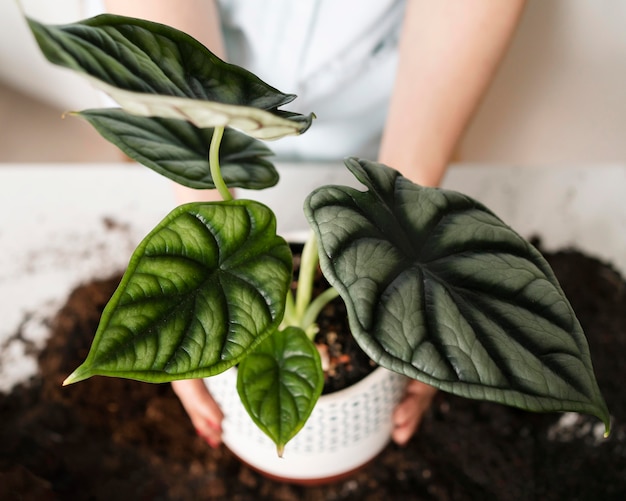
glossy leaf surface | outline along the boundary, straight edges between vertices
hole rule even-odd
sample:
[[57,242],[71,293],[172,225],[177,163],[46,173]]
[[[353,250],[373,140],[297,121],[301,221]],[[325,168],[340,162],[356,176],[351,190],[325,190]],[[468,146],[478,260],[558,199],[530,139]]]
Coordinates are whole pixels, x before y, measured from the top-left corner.
[[281,457],[285,445],[303,427],[320,395],[323,388],[324,378],[319,354],[315,346],[300,328],[288,327],[269,337],[250,355],[243,360],[239,366],[237,387],[242,403],[253,420],[277,445],[278,453]]
[[[143,117],[130,114],[119,108],[86,110],[77,114],[90,122],[99,133],[131,158],[180,184],[197,189],[211,189],[215,187],[210,172],[208,152],[214,129],[199,129],[189,122],[173,119]],[[278,180],[278,174],[272,163],[264,158],[272,154],[271,150],[262,142],[228,127],[224,132],[220,150],[220,163],[222,176],[229,187],[242,187],[248,189],[262,189],[275,185]]]
[[311,125],[312,117],[280,110],[279,107],[292,101],[296,96],[282,93],[243,68],[222,61],[196,40],[182,32],[167,26],[142,20],[112,15],[102,15],[77,23],[54,26],[28,19],[29,25],[44,55],[50,62],[82,73],[119,103],[125,109],[132,114],[187,120],[199,127],[231,126],[259,139],[275,139],[304,132]]
[[586,339],[571,307],[547,263],[538,251],[477,201],[456,192],[417,186],[385,165],[351,159],[345,164],[369,190],[362,192],[348,187],[328,186],[315,191],[307,200],[306,213],[320,241],[320,259],[323,272],[348,305],[351,328],[361,347],[380,365],[461,396],[495,401],[535,411],[578,411],[597,415],[608,427],[609,414],[595,380]]
[[285,297],[292,277],[292,257],[288,244],[275,234],[274,214],[265,206],[256,202],[238,200],[230,202],[186,204],[172,211],[139,245],[119,286],[105,310],[87,359],[68,379],[67,384],[98,375],[123,377],[153,382],[214,375],[236,364],[277,328],[284,314]]

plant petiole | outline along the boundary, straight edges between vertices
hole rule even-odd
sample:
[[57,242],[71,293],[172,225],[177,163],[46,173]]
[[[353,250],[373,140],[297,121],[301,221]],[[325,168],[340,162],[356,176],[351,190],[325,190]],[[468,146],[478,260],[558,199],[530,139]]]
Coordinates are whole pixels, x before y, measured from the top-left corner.
[[211,175],[216,189],[218,190],[224,201],[229,201],[233,199],[233,197],[225,183],[221,173],[221,169],[219,161],[219,150],[224,132],[224,126],[216,126],[214,129],[209,149],[209,162]]

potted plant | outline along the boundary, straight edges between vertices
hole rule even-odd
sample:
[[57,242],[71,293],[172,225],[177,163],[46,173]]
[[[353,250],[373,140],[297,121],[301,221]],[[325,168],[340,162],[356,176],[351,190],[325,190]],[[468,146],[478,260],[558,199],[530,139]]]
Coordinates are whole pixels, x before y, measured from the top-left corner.
[[[104,15],[73,24],[49,27],[29,18],[28,22],[43,53],[51,62],[82,73],[121,104],[119,108],[77,112],[130,157],[186,187],[219,189],[224,201],[186,204],[173,210],[139,245],[119,286],[105,310],[87,359],[65,380],[68,385],[99,374],[155,382],[204,377],[221,379],[235,367],[239,400],[254,423],[274,441],[280,456],[287,445],[283,464],[289,464],[289,441],[301,430],[317,404],[324,380],[320,357],[312,339],[316,313],[338,293],[346,305],[352,334],[363,351],[401,386],[403,377],[414,378],[464,397],[494,401],[533,411],[576,411],[598,416],[609,431],[610,415],[596,383],[585,336],[552,271],[539,252],[480,203],[460,193],[418,186],[383,164],[352,158],[344,163],[366,190],[340,186],[320,186],[304,200],[304,210],[315,236],[307,245],[296,298],[291,297],[292,255],[288,242],[276,234],[275,216],[269,208],[252,200],[233,200],[229,188],[263,189],[278,182],[277,171],[267,158],[270,152],[261,141],[306,132],[315,117],[280,110],[296,97],[278,91],[244,69],[223,62],[193,38],[164,25],[118,16]],[[333,287],[316,299],[311,297],[311,279],[318,255],[322,272]]]

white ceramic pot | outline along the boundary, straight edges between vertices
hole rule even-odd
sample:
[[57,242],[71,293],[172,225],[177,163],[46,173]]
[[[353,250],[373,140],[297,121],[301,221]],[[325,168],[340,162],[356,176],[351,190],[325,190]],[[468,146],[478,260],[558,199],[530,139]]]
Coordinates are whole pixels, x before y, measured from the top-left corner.
[[382,368],[378,368],[365,378],[352,386],[343,390],[321,396],[304,428],[286,445],[283,457],[278,458],[274,444],[251,420],[240,401],[236,389],[237,369],[229,370],[220,375],[205,379],[207,386],[225,414],[223,425],[223,443],[245,463],[268,476],[294,482],[303,483],[329,481],[353,471],[374,458],[389,443],[392,426],[391,416],[393,409],[403,396],[407,378]]

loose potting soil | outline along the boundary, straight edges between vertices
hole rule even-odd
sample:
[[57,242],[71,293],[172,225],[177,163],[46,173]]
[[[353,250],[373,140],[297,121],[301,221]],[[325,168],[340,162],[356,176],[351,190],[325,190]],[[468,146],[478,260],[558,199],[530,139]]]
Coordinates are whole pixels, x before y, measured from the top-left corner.
[[53,329],[45,349],[39,355],[40,375],[0,397],[0,500],[288,500],[545,500],[626,500],[626,363],[626,283],[610,266],[571,250],[547,255],[587,334],[599,384],[614,419],[612,434],[607,440],[602,437],[603,427],[595,418],[574,414],[533,414],[496,404],[482,403],[439,393],[418,432],[405,448],[390,444],[374,461],[350,477],[335,484],[311,487],[289,485],[270,481],[239,462],[226,448],[211,449],[195,432],[170,386],[99,377],[64,388],[61,381],[85,358],[102,309],[117,284],[119,277],[85,284],[74,291],[53,322]]

